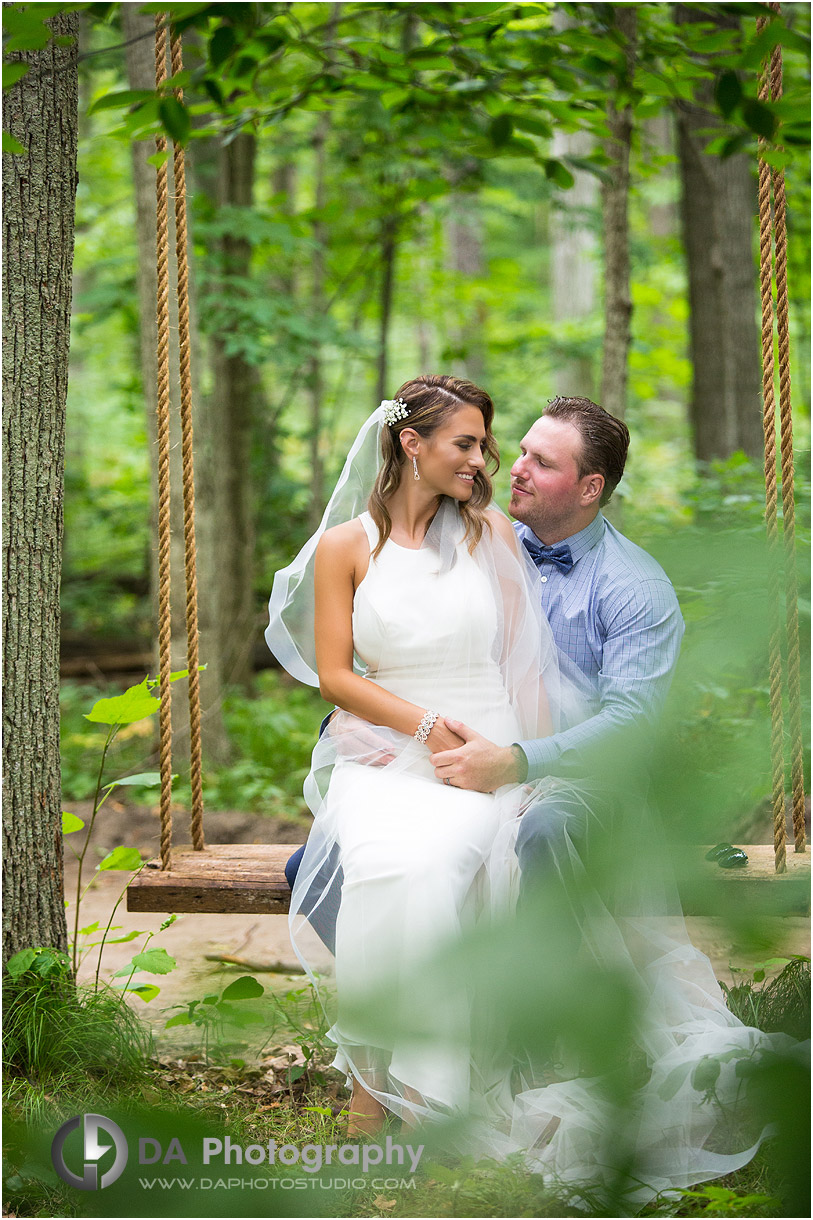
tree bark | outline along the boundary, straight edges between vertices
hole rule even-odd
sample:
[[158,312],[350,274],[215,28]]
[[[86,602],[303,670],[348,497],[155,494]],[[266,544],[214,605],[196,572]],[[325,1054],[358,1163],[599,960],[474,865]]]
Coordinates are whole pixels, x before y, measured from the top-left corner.
[[[215,498],[217,522],[217,555],[218,631],[224,682],[247,687],[252,671],[252,649],[255,633],[253,598],[254,524],[251,472],[251,429],[259,386],[258,370],[239,353],[228,354],[225,334],[216,333],[212,343],[213,392],[211,405],[213,434],[217,436]],[[252,133],[241,133],[230,143],[218,148],[218,205],[250,209],[252,205],[255,165],[256,139]],[[224,275],[238,279],[250,275],[251,244],[243,238],[226,235],[221,240],[221,264]]]
[[[711,85],[700,96],[700,105],[680,103],[677,109],[678,144],[682,186],[681,215],[689,285],[690,319],[690,347],[693,375],[690,415],[696,458],[704,461],[727,457],[740,449],[754,459],[761,459],[763,447],[761,420],[761,381],[757,311],[757,289],[753,247],[756,186],[749,157],[738,153],[725,160],[702,151],[721,123],[713,111]],[[707,12],[680,5],[677,18],[682,21],[710,20]]]
[[[602,203],[605,253],[604,299],[604,335],[601,389],[601,403],[604,409],[621,419],[626,413],[628,356],[631,339],[632,304],[630,286],[628,203],[630,179],[630,153],[633,124],[631,108],[627,105],[617,108],[611,94],[608,105],[608,124],[611,135],[606,145],[611,161],[611,180],[602,185]],[[637,13],[632,6],[613,6],[613,20],[625,43],[625,72],[615,80],[616,91],[627,83],[633,74],[637,31]]]
[[[212,470],[213,454],[219,441],[213,439],[199,391],[198,375],[200,348],[194,298],[194,265],[190,266],[190,314],[195,440],[196,532],[200,658],[208,667],[200,674],[204,756],[219,760],[227,757],[228,745],[221,710],[224,667],[219,643],[217,596],[219,578],[216,545],[218,526],[214,490],[217,480]],[[152,601],[157,619],[157,472],[156,391],[157,363],[155,213],[155,168],[147,162],[155,150],[151,142],[143,141],[132,144],[138,256],[137,279],[139,302],[141,370],[150,449],[153,539],[151,558]],[[170,197],[170,287],[171,501],[172,645],[173,669],[186,668],[186,639],[179,377],[177,344],[171,341],[177,334],[177,269],[175,257],[174,211]],[[154,24],[152,15],[139,13],[137,4],[123,5],[121,16],[126,48],[128,82],[131,89],[155,87],[154,42],[149,36]],[[172,693],[173,739],[179,758],[188,757],[189,731],[188,707],[183,686],[176,685]],[[171,152],[168,173],[172,182]]]
[[30,64],[28,73],[5,94],[4,128],[26,149],[24,154],[3,153],[4,223],[3,331],[4,451],[3,506],[4,647],[3,960],[25,947],[67,947],[62,866],[59,700],[60,577],[63,531],[63,479],[77,170],[78,94],[77,63],[78,13],[60,13],[49,21],[55,35],[73,37],[72,45],[12,54],[10,60]]
[[[322,215],[326,202],[326,143],[330,127],[330,116],[327,111],[318,116],[313,139],[315,188],[314,200],[315,218],[313,228],[314,248],[311,266],[311,284],[310,301],[311,315],[315,322],[324,315],[326,307],[324,296],[325,266],[325,251],[328,238],[327,228]],[[309,505],[309,523],[312,531],[318,527],[325,506],[324,465],[322,455],[322,426],[323,382],[322,356],[320,345],[316,341],[313,353],[307,365],[306,382],[310,411],[309,457],[310,462],[309,479],[311,490]]]
[[393,216],[387,216],[382,222],[380,232],[380,247],[381,263],[379,295],[379,327],[377,369],[377,386],[376,393],[377,401],[382,401],[390,396],[388,384],[389,373],[388,356],[388,340],[394,292],[394,277],[397,242],[397,222]]
[[[447,257],[449,266],[461,283],[482,276],[484,261],[481,224],[477,198],[472,193],[454,192],[450,199],[450,213],[446,226]],[[450,367],[452,373],[477,383],[484,375],[484,351],[483,332],[486,316],[485,306],[481,300],[471,304],[466,293],[458,293],[456,284],[453,293],[454,307],[450,321],[450,333],[447,340],[453,351]]]

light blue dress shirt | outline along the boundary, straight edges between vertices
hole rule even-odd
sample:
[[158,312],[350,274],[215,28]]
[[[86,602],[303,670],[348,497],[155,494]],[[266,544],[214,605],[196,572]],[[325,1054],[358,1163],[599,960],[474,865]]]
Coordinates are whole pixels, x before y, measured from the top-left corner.
[[[541,564],[542,606],[562,655],[562,670],[578,685],[594,713],[580,723],[543,739],[518,742],[528,759],[528,779],[535,780],[548,775],[571,777],[590,774],[590,751],[623,729],[652,726],[667,695],[685,627],[673,587],[662,568],[649,554],[623,536],[600,514],[583,530],[566,540],[575,563],[566,573],[552,563]],[[518,537],[539,541],[526,525],[514,523]]]

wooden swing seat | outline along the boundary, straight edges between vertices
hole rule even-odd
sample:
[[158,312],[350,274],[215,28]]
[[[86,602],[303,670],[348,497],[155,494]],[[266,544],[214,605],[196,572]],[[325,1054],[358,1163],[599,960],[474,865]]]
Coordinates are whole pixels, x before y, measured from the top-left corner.
[[229,844],[208,846],[200,852],[186,845],[171,852],[171,870],[162,870],[160,859],[153,860],[133,879],[127,890],[127,910],[142,912],[284,914],[289,910],[290,891],[284,872],[286,862],[297,849],[297,844]]
[[[171,870],[162,870],[159,859],[151,861],[132,881],[127,891],[127,910],[137,912],[190,913],[283,914],[289,910],[290,891],[284,873],[285,864],[298,847],[294,844],[234,844],[208,846],[200,852],[186,846],[173,850]],[[687,914],[708,914],[726,906],[726,899],[734,899],[739,907],[779,914],[807,911],[810,899],[811,852],[787,854],[787,872],[776,874],[773,844],[746,845],[750,863],[743,869],[726,870],[704,859],[705,847],[692,849],[693,878],[680,884],[684,908]]]

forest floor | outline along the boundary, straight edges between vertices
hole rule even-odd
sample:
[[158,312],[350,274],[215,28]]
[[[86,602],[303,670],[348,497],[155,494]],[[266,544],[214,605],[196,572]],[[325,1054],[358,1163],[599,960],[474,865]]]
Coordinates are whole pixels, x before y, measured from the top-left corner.
[[[184,914],[150,944],[163,946],[179,965],[170,975],[148,980],[161,984],[160,997],[147,1005],[135,996],[129,1001],[154,1034],[159,1045],[169,1045],[183,1039],[185,1028],[163,1030],[169,1008],[218,989],[240,974],[261,974],[262,983],[284,990],[302,983],[302,974],[288,936],[286,915]],[[692,940],[711,960],[717,979],[729,984],[743,979],[741,973],[771,958],[810,953],[810,922],[805,916],[765,918],[759,943],[738,944],[726,922],[718,918],[691,916],[685,920]],[[110,801],[98,820],[85,869],[87,880],[98,861],[115,846],[137,847],[145,859],[157,855],[159,824],[156,809]],[[254,814],[206,813],[206,841],[239,843],[290,842],[293,847],[304,840],[304,830],[294,823]],[[82,900],[80,927],[98,923],[102,930],[130,875],[122,872],[100,872]],[[164,918],[161,914],[128,913],[123,900],[113,920],[117,937],[138,930],[157,933]],[[136,941],[106,945],[100,978],[109,983],[143,943]],[[76,863],[66,852],[66,894],[71,905],[68,910],[69,931],[72,927],[76,886]],[[96,970],[97,951],[90,951],[80,970],[80,978],[91,982]],[[177,843],[188,838],[185,813],[175,814]],[[329,955],[314,935],[314,958],[319,965],[328,965]],[[65,807],[87,819],[90,807],[80,802]],[[73,835],[71,844],[78,849],[81,835]]]

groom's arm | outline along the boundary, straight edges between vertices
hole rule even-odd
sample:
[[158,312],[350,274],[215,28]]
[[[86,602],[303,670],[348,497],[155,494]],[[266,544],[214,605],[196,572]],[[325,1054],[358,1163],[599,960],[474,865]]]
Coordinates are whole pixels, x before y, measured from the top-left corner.
[[649,580],[628,589],[605,609],[606,635],[598,679],[599,711],[573,727],[543,738],[519,741],[511,747],[500,747],[454,721],[446,721],[449,728],[465,739],[465,746],[431,756],[439,779],[449,778],[456,787],[491,792],[503,784],[538,780],[550,775],[580,780],[599,775],[605,780],[615,766],[627,767],[647,750],[670,685],[683,633],[683,621],[673,588],[667,580]]
[[548,737],[519,742],[528,764],[527,779],[534,780],[549,776],[582,778],[616,765],[626,766],[632,757],[646,752],[652,741],[677,661],[684,627],[675,592],[668,580],[649,580],[626,590],[606,611],[606,635],[598,678],[599,712],[571,728]]

